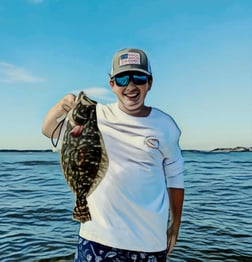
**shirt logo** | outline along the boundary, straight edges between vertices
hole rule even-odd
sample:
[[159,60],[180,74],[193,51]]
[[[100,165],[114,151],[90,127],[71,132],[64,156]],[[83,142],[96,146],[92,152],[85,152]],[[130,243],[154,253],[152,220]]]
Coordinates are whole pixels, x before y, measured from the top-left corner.
[[145,142],[144,142],[147,147],[158,150],[163,158],[164,158],[164,154],[160,149],[160,144],[158,138],[157,138],[153,136],[149,136],[145,138]]
[[155,149],[159,149],[159,141],[156,137],[152,136],[147,136],[149,137],[146,137],[145,141],[145,145],[150,148]]

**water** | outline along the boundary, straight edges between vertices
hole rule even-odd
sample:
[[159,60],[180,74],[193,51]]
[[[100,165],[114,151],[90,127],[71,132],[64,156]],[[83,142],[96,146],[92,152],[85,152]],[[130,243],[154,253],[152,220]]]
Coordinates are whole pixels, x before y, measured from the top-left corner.
[[[0,217],[0,262],[20,261],[29,262],[58,261],[65,262],[72,261],[76,245],[79,226],[77,222],[72,221],[72,210],[75,198],[66,184],[60,168],[58,154],[47,152],[0,152],[0,206],[1,210]],[[191,261],[245,261],[252,261],[252,152],[222,153],[208,153],[188,151],[184,151],[185,165],[185,180],[186,190],[183,217],[178,243],[168,261],[172,262]]]

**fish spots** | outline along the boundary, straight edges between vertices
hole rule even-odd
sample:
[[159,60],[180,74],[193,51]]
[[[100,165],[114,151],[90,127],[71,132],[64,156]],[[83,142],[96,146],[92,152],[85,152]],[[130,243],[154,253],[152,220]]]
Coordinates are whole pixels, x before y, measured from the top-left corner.
[[76,196],[76,201],[73,213],[73,218],[81,222],[91,220],[91,216],[89,210],[86,198],[93,192],[105,175],[108,167],[108,159],[105,147],[101,133],[98,128],[96,114],[96,102],[90,99],[82,91],[78,97],[76,106],[69,112],[68,116],[69,120],[63,138],[61,150],[61,164],[64,176],[68,184]]

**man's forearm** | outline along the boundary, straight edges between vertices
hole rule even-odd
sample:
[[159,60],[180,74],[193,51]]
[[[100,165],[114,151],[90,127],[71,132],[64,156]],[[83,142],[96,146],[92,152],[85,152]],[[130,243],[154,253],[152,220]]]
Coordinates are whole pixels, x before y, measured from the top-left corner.
[[168,188],[169,199],[170,203],[170,222],[169,226],[167,230],[167,254],[169,255],[171,252],[176,243],[178,236],[181,220],[183,204],[184,196],[184,189],[176,188]]
[[182,213],[184,197],[184,189],[178,188],[168,188],[168,192],[170,204],[170,225],[173,225],[178,231],[180,225]]

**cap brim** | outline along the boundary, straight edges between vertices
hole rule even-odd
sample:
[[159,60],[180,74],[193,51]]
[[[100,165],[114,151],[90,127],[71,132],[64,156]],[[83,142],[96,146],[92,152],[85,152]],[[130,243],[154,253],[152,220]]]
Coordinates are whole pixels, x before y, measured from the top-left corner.
[[111,78],[115,76],[124,72],[128,72],[132,71],[139,72],[143,73],[149,76],[153,75],[149,72],[143,69],[135,68],[129,68],[125,69],[127,68],[122,68],[122,69],[117,71],[110,75]]

